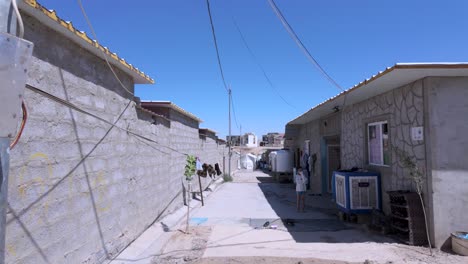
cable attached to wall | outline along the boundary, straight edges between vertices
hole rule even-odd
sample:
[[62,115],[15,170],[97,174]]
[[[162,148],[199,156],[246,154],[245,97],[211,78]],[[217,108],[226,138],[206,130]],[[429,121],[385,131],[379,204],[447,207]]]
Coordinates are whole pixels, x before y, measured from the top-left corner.
[[18,132],[14,139],[11,143],[10,146],[10,150],[14,148],[19,141],[19,140],[21,137],[27,121],[28,114],[25,102],[25,101],[23,98],[22,105],[21,104],[22,108],[23,115],[22,120],[19,131]]
[[129,130],[118,126],[114,123],[110,122],[103,118],[82,109],[78,107],[70,102],[58,97],[38,88],[34,87],[30,85],[26,85],[26,88],[41,95],[50,99],[58,103],[71,109],[81,113],[92,117],[96,119],[112,126],[116,128],[129,134],[153,143],[157,144],[158,146],[166,148],[172,151],[180,154],[186,156],[190,154],[181,152],[175,149],[168,146],[162,144],[152,139]]

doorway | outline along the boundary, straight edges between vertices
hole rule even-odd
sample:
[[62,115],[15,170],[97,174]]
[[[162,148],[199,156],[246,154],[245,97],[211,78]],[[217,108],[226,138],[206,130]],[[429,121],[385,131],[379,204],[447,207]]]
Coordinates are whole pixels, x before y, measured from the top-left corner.
[[322,182],[322,193],[324,194],[332,192],[332,182],[333,172],[341,168],[341,159],[340,138],[337,134],[336,136],[329,136],[321,138],[321,162],[322,170],[321,168],[322,178],[321,176]]
[[327,183],[327,190],[330,194],[332,191],[332,181],[333,171],[340,169],[341,162],[340,157],[340,146],[338,145],[328,145],[327,158],[328,162]]

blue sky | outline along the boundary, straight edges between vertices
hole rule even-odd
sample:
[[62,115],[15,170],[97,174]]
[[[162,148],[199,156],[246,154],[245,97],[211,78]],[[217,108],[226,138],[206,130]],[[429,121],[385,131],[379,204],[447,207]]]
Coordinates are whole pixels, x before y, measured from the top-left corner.
[[[385,1],[366,0],[356,1],[334,0],[310,1],[275,0],[276,4],[311,53],[328,73],[344,88],[348,88],[398,62],[431,62],[468,61],[468,15],[468,1],[403,0]],[[97,1],[83,0],[83,4],[94,27],[100,42],[156,80],[154,85],[137,85],[136,94],[143,100],[169,100],[204,120],[200,127],[214,129],[221,138],[228,134],[228,99],[218,68],[205,0]],[[242,125],[242,133],[253,132],[260,136],[268,132],[283,132],[285,124],[317,104],[336,94],[340,91],[324,79],[291,39],[270,7],[267,0],[240,0],[234,1],[210,0],[211,8],[222,63],[227,83],[232,87],[237,125],[233,116],[232,133],[238,134]],[[56,10],[60,17],[73,22],[74,27],[90,33],[76,1],[40,0],[45,7]],[[253,53],[276,88],[272,89],[245,47],[233,22],[233,17],[237,23]],[[279,97],[278,93],[293,106],[287,104]]]

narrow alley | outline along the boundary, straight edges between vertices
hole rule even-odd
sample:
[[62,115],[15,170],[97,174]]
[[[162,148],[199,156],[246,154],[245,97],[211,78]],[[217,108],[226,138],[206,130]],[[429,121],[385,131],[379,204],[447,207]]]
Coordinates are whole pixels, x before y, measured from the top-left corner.
[[220,185],[205,201],[205,206],[201,207],[198,202],[190,218],[190,234],[185,234],[185,218],[178,215],[181,221],[169,228],[164,220],[155,226],[166,232],[162,236],[167,238],[166,243],[158,236],[154,236],[140,245],[143,247],[152,245],[151,251],[141,250],[146,254],[130,255],[124,251],[123,255],[116,258],[115,263],[195,263],[199,264],[218,263],[365,263],[463,263],[464,258],[438,252],[432,258],[427,248],[409,246],[397,243],[392,239],[366,229],[363,225],[347,223],[338,219],[336,208],[328,197],[307,195],[305,213],[296,212],[295,204],[295,191],[292,184],[278,184],[267,174],[261,171],[239,171],[234,176],[234,180]]

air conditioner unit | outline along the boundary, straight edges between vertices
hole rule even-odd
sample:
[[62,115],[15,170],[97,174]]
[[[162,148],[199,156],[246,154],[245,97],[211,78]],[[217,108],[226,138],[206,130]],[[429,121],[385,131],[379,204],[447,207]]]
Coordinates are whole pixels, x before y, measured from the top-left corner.
[[333,192],[333,198],[335,199],[336,203],[341,210],[347,213],[370,213],[373,209],[381,210],[380,174],[375,172],[363,172],[359,171],[355,172],[351,172],[335,171],[333,174],[332,188]]

